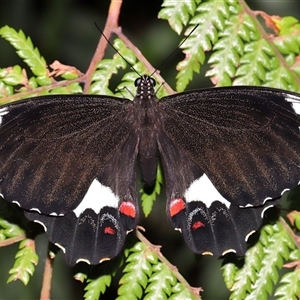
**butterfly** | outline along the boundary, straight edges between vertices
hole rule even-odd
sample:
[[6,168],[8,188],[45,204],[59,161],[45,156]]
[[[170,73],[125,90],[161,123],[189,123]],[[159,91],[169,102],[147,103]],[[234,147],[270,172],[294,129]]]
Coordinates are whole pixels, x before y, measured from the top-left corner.
[[127,234],[136,228],[140,215],[136,182],[136,168],[138,164],[145,185],[151,187],[155,182],[158,160],[162,163],[165,180],[167,201],[166,206],[167,217],[174,228],[181,231],[187,244],[195,253],[222,256],[231,251],[241,256],[245,253],[249,236],[260,227],[265,210],[279,202],[282,193],[299,185],[300,176],[300,95],[282,90],[259,87],[229,87],[204,89],[175,94],[158,100],[154,92],[155,80],[144,74],[136,80],[137,93],[133,101],[109,96],[93,95],[55,95],[41,96],[20,101],[0,107],[0,192],[2,197],[24,209],[26,217],[42,225],[50,241],[64,251],[67,264],[73,265],[81,261],[94,265],[117,256],[122,249]]

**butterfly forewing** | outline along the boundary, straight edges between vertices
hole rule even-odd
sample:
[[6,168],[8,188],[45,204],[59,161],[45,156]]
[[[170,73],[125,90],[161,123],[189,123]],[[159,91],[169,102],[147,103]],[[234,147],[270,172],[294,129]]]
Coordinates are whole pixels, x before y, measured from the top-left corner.
[[8,105],[2,108],[2,119],[0,129],[0,150],[1,166],[0,171],[1,187],[0,191],[7,200],[14,201],[19,201],[21,207],[27,209],[36,208],[46,214],[54,213],[63,214],[73,210],[83,198],[94,178],[128,137],[131,129],[130,112],[131,102],[113,98],[104,98],[76,96],[47,96],[36,99]]

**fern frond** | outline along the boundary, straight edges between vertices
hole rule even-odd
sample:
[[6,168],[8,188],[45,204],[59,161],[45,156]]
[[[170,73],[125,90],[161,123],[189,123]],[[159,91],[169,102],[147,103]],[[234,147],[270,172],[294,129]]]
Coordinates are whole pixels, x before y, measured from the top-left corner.
[[242,268],[238,269],[235,265],[228,264],[222,267],[224,277],[228,287],[232,292],[230,299],[267,299],[273,292],[274,285],[278,283],[279,278],[278,269],[282,268],[284,261],[288,259],[290,249],[294,249],[295,245],[289,235],[284,229],[280,222],[275,223],[277,224],[264,226],[261,232],[259,241],[247,251],[245,258],[245,263]]
[[20,243],[19,250],[16,255],[16,258],[13,269],[10,269],[9,273],[12,274],[8,279],[7,282],[15,281],[16,280],[21,280],[26,286],[29,281],[32,275],[34,274],[35,270],[35,266],[37,265],[38,261],[38,257],[35,251],[34,242],[33,240],[29,239],[25,239]]
[[16,66],[0,69],[0,78],[5,84],[14,86],[17,85],[21,85],[25,83],[27,83],[28,80],[25,71],[24,73],[20,66],[16,65]]
[[[239,61],[244,52],[244,38],[249,38],[247,34],[245,34],[246,30],[244,30],[240,27],[245,27],[245,25],[241,26],[239,18],[236,16],[232,16],[226,23],[224,31],[220,32],[218,41],[214,44],[213,51],[214,51],[208,61],[212,69],[206,72],[206,76],[211,78],[212,82],[217,86],[227,86],[232,85],[232,79],[235,75],[238,64]],[[229,44],[232,47],[228,47]]]
[[65,86],[62,86],[57,88],[53,88],[47,93],[52,94],[82,94],[83,91],[82,88],[79,83],[75,82],[73,83],[71,83]]
[[0,98],[2,98],[12,95],[14,92],[14,90],[12,86],[5,84],[5,82],[3,82],[0,78]]
[[195,300],[200,298],[198,297],[196,298],[188,289],[184,288],[184,286],[180,283],[179,282],[174,286],[172,288],[172,295],[167,299],[174,300],[180,300],[184,299]]
[[0,36],[9,41],[12,46],[17,50],[17,53],[30,68],[35,76],[43,77],[47,75],[48,71],[45,59],[40,55],[39,50],[35,48],[30,38],[25,36],[25,35],[21,29],[19,32],[8,26],[5,26],[0,29]]
[[146,295],[143,300],[158,299],[156,300],[164,299],[168,299],[170,296],[172,292],[172,286],[176,285],[177,280],[176,278],[168,268],[162,263],[159,263],[153,266],[153,273],[149,279],[149,283],[145,291]]
[[161,193],[161,186],[163,183],[163,177],[162,170],[160,164],[158,164],[157,172],[156,177],[155,185],[153,190],[151,194],[149,194],[145,193],[144,189],[140,189],[142,206],[143,211],[146,217],[150,214],[151,211],[157,196],[158,195]]
[[0,241],[1,240],[6,240],[4,239],[16,237],[24,234],[25,232],[25,230],[18,225],[16,224],[11,223],[6,220],[5,220],[2,218],[0,218],[0,233],[3,237],[3,239],[0,237]]
[[210,1],[208,2],[200,3],[196,11],[195,15],[189,23],[189,28],[186,32],[186,36],[198,23],[198,26],[181,47],[185,55],[185,59],[178,64],[177,67],[178,73],[176,77],[177,78],[176,89],[178,91],[183,91],[186,87],[188,83],[192,80],[194,72],[199,73],[201,65],[204,63],[206,56],[205,52],[212,50],[212,45],[217,43],[219,31],[223,31],[225,26],[225,21],[230,15],[230,6],[224,1],[220,2],[216,1]]
[[99,62],[97,69],[94,73],[92,77],[92,84],[90,88],[90,94],[94,94],[113,95],[114,93],[108,88],[110,80],[113,74],[117,74],[119,69],[124,69],[127,67],[127,63],[122,57],[123,56],[128,61],[132,64],[135,64],[136,59],[132,51],[128,49],[125,45],[119,38],[114,41],[114,47],[120,52],[122,56],[119,53],[115,54],[112,59],[104,59]]
[[97,300],[102,295],[100,294],[104,294],[107,288],[108,287],[109,287],[112,281],[112,275],[110,274],[107,274],[100,276],[96,279],[92,280],[90,279],[87,281],[88,283],[84,290],[87,292],[84,295],[84,299],[87,300]]
[[135,244],[126,260],[127,264],[122,272],[125,273],[120,280],[120,286],[118,290],[118,294],[120,295],[116,300],[131,299],[141,299],[143,292],[146,287],[148,283],[148,279],[152,273],[152,264],[157,264],[157,257],[147,249],[146,245],[140,242]]
[[171,28],[178,34],[180,34],[183,28],[183,26],[187,25],[192,15],[194,15],[196,9],[196,5],[200,3],[201,1],[202,0],[197,0],[193,1],[187,0],[176,1],[170,0],[164,0],[162,7],[163,7],[159,13],[158,16],[160,18],[168,21]]
[[236,74],[235,74],[237,78],[233,81],[235,85],[253,85],[257,86],[261,85],[261,82],[266,82],[266,70],[271,68],[271,64],[269,56],[272,55],[272,50],[264,39],[257,40],[259,41],[249,43],[245,46],[244,50],[244,54],[240,60],[240,65],[237,70]]
[[286,274],[284,274],[280,282],[280,285],[275,292],[276,300],[291,300],[293,299],[298,300],[297,294],[298,295],[300,295],[300,268],[298,267],[292,272],[290,272]]

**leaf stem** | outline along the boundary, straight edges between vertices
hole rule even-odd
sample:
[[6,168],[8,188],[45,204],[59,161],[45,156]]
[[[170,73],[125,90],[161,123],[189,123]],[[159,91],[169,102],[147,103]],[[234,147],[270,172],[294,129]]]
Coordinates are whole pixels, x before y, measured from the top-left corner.
[[15,237],[11,238],[1,241],[0,242],[0,247],[4,247],[15,243],[23,240],[27,237],[26,234],[21,234]]
[[42,287],[41,291],[40,300],[46,300],[51,299],[50,295],[51,291],[51,283],[53,271],[53,261],[48,255],[45,261],[45,266],[44,270]]

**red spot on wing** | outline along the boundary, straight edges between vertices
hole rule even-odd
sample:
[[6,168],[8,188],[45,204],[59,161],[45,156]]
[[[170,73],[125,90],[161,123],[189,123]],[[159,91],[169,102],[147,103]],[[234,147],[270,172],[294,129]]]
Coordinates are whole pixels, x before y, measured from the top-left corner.
[[104,230],[105,235],[106,234],[115,235],[116,231],[111,227],[105,227]]
[[181,198],[176,198],[172,200],[170,204],[170,216],[172,217],[180,212],[185,209],[185,203],[183,199]]
[[136,214],[136,210],[135,206],[132,202],[128,201],[123,201],[120,206],[119,211],[123,214],[132,218],[135,218]]
[[193,223],[192,228],[194,230],[198,229],[202,227],[205,227],[205,223],[204,225],[201,221],[196,221],[198,222]]

